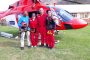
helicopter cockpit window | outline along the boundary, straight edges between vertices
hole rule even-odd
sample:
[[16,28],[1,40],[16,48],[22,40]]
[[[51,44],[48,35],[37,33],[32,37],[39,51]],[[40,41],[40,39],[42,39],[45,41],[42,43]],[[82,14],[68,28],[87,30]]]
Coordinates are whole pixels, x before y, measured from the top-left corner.
[[17,6],[19,6],[19,0],[17,3]]
[[51,0],[39,0],[41,3],[49,5],[50,4],[55,3]]
[[74,16],[70,15],[71,14],[66,11],[62,9],[59,9],[58,13],[59,12],[58,16],[59,15],[62,19],[62,21],[66,22],[71,20],[73,17]]
[[15,7],[10,5],[8,9],[11,9]]
[[38,0],[43,3],[47,1],[44,0]]

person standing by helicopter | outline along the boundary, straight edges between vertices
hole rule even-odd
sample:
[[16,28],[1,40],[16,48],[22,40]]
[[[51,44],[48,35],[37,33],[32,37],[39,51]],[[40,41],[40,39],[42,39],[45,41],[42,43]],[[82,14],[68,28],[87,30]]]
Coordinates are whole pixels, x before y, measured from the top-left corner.
[[53,18],[52,13],[49,9],[47,12],[48,15],[46,19],[46,23],[47,33],[47,37],[46,41],[47,43],[47,47],[51,49],[54,48],[55,42],[54,33],[55,27],[55,23]]
[[41,36],[41,43],[40,47],[43,47],[46,41],[46,23],[45,25],[47,15],[46,14],[43,8],[40,8],[39,11],[40,14],[37,15],[37,17],[39,25],[39,32]]
[[20,34],[21,40],[20,38],[21,47],[20,45],[22,51],[24,48],[24,44],[25,32],[27,36],[27,38],[28,47],[30,47],[30,41],[29,37],[31,36],[29,36],[30,34],[29,30],[30,32],[30,28],[28,27],[29,19],[27,11],[25,11],[19,20],[18,23]]
[[38,43],[38,22],[36,16],[36,14],[34,13],[32,13],[32,17],[30,19],[29,25],[30,29],[30,33],[31,43],[31,47],[36,47]]

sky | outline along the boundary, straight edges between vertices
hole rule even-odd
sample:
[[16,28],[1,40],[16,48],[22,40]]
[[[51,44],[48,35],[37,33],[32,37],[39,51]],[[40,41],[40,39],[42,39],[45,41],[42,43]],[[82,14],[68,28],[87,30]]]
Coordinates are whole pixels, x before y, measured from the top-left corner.
[[4,11],[8,9],[9,5],[14,3],[15,2],[19,0],[1,0],[0,3],[0,11]]

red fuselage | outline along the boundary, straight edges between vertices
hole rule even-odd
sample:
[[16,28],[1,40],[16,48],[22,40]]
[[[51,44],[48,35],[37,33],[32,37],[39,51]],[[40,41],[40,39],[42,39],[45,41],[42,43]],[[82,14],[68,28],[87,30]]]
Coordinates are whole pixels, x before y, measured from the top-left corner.
[[[39,8],[43,8],[45,11],[45,12],[50,8],[48,7],[40,2],[41,1],[37,1],[35,4],[32,0],[21,0],[11,5],[14,7],[9,8],[7,11],[0,13],[0,18],[2,18],[9,15],[14,14],[16,14],[16,19],[17,17],[17,15],[25,11],[28,11],[28,13],[37,12],[38,12]],[[72,17],[71,14],[70,14],[66,12],[60,8],[58,8],[54,7],[56,12],[60,12],[59,13],[60,18],[61,16],[60,25],[61,26],[57,26],[56,29],[57,30],[62,30],[75,29],[79,29],[84,27],[88,25],[86,21]],[[58,11],[56,11],[56,10],[57,10]]]

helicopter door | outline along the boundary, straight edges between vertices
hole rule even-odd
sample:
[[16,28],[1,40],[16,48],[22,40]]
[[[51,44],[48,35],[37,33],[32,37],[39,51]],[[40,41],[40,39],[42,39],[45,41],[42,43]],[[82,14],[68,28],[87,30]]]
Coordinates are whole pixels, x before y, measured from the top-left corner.
[[38,11],[34,11],[32,12],[28,12],[30,19],[32,15],[32,13],[38,14]]

